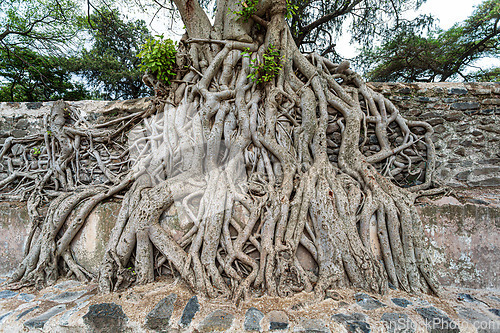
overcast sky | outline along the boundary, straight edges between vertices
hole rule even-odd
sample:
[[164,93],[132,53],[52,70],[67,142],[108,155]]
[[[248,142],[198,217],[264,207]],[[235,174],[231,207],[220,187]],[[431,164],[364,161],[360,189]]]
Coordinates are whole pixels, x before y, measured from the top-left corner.
[[[436,25],[443,29],[448,29],[456,23],[464,20],[471,15],[475,7],[484,1],[482,0],[427,0],[416,13],[407,13],[407,18],[410,19],[422,14],[430,14],[439,20]],[[337,50],[342,57],[349,58],[354,57],[357,53],[356,45],[350,45],[349,36],[346,36],[340,40],[338,44]]]

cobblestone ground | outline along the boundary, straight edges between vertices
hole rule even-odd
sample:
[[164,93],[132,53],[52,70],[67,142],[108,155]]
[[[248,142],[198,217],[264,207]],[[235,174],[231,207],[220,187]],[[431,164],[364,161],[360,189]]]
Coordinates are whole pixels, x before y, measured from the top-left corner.
[[330,290],[324,300],[316,300],[312,294],[302,293],[288,299],[267,296],[252,299],[237,306],[222,299],[210,300],[194,295],[179,282],[174,280],[163,279],[151,284],[108,295],[97,295],[97,285],[92,283],[84,284],[71,280],[61,281],[54,286],[39,291],[32,289],[13,291],[0,289],[0,331],[5,332],[200,332],[269,332],[364,332],[500,332],[500,291],[447,288],[444,297],[438,298],[425,295],[411,295],[394,290],[383,296],[369,294],[352,290]]

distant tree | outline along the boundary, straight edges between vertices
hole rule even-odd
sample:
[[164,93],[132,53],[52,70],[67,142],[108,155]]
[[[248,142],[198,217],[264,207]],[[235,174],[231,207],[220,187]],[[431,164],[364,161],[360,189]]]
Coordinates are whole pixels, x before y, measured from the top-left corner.
[[74,37],[78,30],[76,24],[76,20],[80,12],[80,8],[76,2],[72,0],[1,0],[0,5],[0,47],[5,50],[14,47],[21,47],[35,49],[42,49],[51,53],[69,42]]
[[333,58],[337,55],[335,47],[338,37],[347,33],[351,34],[352,41],[364,45],[371,45],[374,39],[389,33],[401,24],[405,22],[402,18],[404,12],[417,9],[426,0],[338,0],[334,1],[314,0],[307,1],[301,0],[288,0],[288,6],[291,10],[288,20],[291,27],[291,31],[294,41],[305,51],[315,51],[323,55],[332,54]]
[[103,99],[124,99],[141,97],[148,94],[148,88],[141,82],[142,72],[139,68],[140,60],[137,56],[141,47],[151,36],[143,20],[125,21],[121,18],[118,10],[102,8],[92,13],[89,18],[82,22],[83,27],[87,29],[91,37],[92,48],[83,51],[75,70],[83,76],[91,86],[100,92]]
[[[365,65],[368,79],[375,81],[423,81],[427,82],[440,81],[461,78],[465,80],[472,80],[487,77],[486,73],[493,70],[481,70],[476,73],[467,74],[474,62],[484,57],[500,57],[500,3],[496,0],[487,0],[480,5],[469,18],[447,30],[433,29],[426,37],[419,31],[403,26],[398,33],[378,47],[373,49],[365,49],[361,57],[361,63]],[[498,79],[498,68],[493,71]]]
[[63,98],[72,100],[86,98],[88,94],[82,85],[71,82],[71,76],[68,65],[69,53],[78,31],[77,20],[80,14],[80,8],[74,0],[2,0],[0,6],[0,101],[39,101]]
[[89,94],[81,84],[71,82],[71,74],[68,69],[68,59],[62,56],[50,55],[43,55],[37,52],[24,48],[12,46],[10,49],[4,49],[0,48],[0,76],[3,82],[0,85],[0,101],[12,101],[29,102],[55,100],[59,99],[72,100],[78,100],[89,98]]
[[500,67],[490,69],[486,70],[481,70],[471,75],[470,76],[470,77],[472,81],[483,82],[500,82]]

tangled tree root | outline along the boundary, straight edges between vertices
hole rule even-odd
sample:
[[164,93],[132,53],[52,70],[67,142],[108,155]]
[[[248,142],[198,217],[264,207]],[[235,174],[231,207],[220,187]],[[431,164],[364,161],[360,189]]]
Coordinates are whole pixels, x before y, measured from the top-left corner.
[[[13,142],[29,149],[33,142],[45,142],[45,147],[39,155],[26,158],[27,163],[0,182],[14,196],[19,188],[30,193],[28,205],[32,225],[25,258],[9,282],[13,287],[52,284],[60,274],[73,275],[82,281],[94,277],[76,262],[71,253],[70,244],[92,210],[99,202],[122,194],[122,205],[97,277],[101,291],[107,292],[136,283],[151,283],[161,266],[185,280],[191,287],[212,297],[221,295],[235,299],[261,291],[273,295],[286,296],[303,290],[321,295],[329,288],[353,287],[383,294],[388,282],[407,292],[439,292],[422,238],[421,222],[414,206],[415,198],[430,186],[435,158],[431,127],[423,122],[406,120],[389,100],[371,90],[346,62],[336,64],[316,54],[302,55],[284,32],[273,42],[284,55],[283,68],[275,79],[263,84],[255,84],[248,77],[254,70],[249,61],[261,57],[272,39],[259,43],[201,39],[184,41],[183,47],[189,51],[191,68],[166,88],[149,76],[145,80],[156,88],[157,95],[150,108],[96,125],[68,113],[63,101],[55,103],[47,127],[51,134],[7,140],[0,154],[8,166]],[[176,202],[182,225],[186,227],[181,238],[160,224],[160,218]],[[424,167],[415,179],[421,183],[402,189],[391,178],[394,174],[414,176],[417,162]],[[84,169],[100,170],[105,180],[100,186],[82,180]],[[308,269],[296,254],[300,249],[308,253],[317,269]],[[51,199],[44,219],[39,212],[40,204]],[[129,132],[129,148],[123,149],[124,132]],[[370,134],[378,144],[365,145]],[[105,153],[110,142],[114,142],[114,151]],[[142,125],[131,130],[140,120]]]

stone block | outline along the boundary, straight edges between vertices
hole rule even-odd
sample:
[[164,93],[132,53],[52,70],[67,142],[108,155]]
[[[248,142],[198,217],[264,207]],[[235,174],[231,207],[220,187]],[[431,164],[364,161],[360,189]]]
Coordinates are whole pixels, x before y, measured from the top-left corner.
[[465,111],[468,110],[476,110],[480,108],[480,104],[477,102],[456,102],[451,104],[451,108],[457,110]]
[[153,330],[164,332],[168,330],[170,319],[172,315],[174,308],[174,304],[177,298],[177,294],[171,294],[163,299],[150,311],[146,317],[146,327]]
[[449,96],[450,95],[466,95],[468,92],[469,91],[465,88],[449,88],[447,92]]
[[224,332],[228,331],[231,327],[234,319],[234,315],[226,312],[222,310],[216,310],[210,314],[199,324],[198,329],[199,332]]
[[83,320],[87,328],[87,331],[91,333],[107,333],[124,332],[126,325],[127,317],[123,311],[121,306],[114,303],[101,303],[90,306],[87,313],[83,316]]

